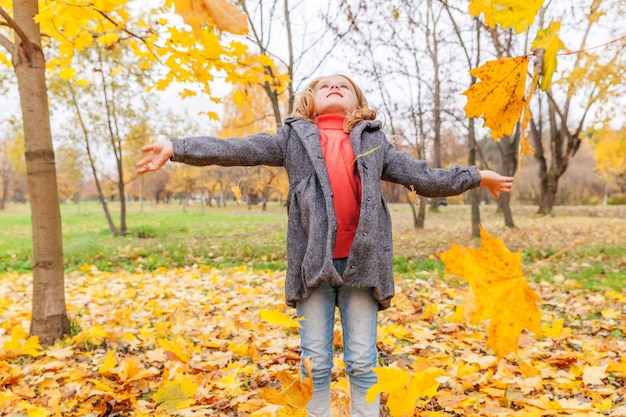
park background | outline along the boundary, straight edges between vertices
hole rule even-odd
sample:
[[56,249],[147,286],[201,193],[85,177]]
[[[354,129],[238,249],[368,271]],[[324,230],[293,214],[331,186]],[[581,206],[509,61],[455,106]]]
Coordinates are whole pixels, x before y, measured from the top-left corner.
[[[225,138],[275,130],[292,106],[294,94],[315,76],[338,71],[350,75],[363,87],[397,147],[441,167],[473,164],[517,177],[512,194],[498,201],[480,191],[442,201],[423,199],[402,188],[383,185],[394,222],[394,266],[399,284],[393,308],[381,314],[381,364],[415,377],[434,367],[440,378],[415,399],[414,415],[624,415],[625,377],[625,235],[624,48],[622,1],[548,2],[538,12],[531,33],[558,19],[564,46],[550,89],[532,96],[534,120],[529,131],[534,153],[520,155],[520,129],[495,142],[487,128],[464,116],[465,92],[475,81],[467,71],[488,61],[531,54],[531,38],[514,28],[490,27],[481,17],[471,18],[467,6],[441,1],[409,2],[342,1],[333,3],[244,1],[237,5],[249,15],[248,35],[231,35],[204,21],[187,26],[160,2],[93,2],[93,9],[52,1],[42,8],[51,127],[62,236],[62,298],[70,323],[65,335],[40,344],[32,327],[33,311],[47,304],[46,294],[36,296],[39,263],[33,257],[33,244],[53,246],[53,241],[41,241],[27,167],[29,119],[19,115],[18,83],[9,55],[2,55],[0,118],[0,270],[2,274],[0,377],[3,388],[0,403],[9,415],[274,415],[282,411],[272,390],[284,372],[298,380],[297,333],[292,322],[264,318],[263,309],[293,314],[283,306],[282,281],[285,261],[286,179],[278,168],[192,168],[170,163],[159,172],[137,178],[133,171],[142,145],[154,140],[209,134]],[[498,359],[487,345],[485,323],[472,323],[461,314],[472,294],[465,282],[446,273],[438,256],[454,243],[479,248],[478,224],[521,257],[525,278],[541,298],[543,335],[523,332],[516,355]],[[336,415],[345,415],[348,399],[340,358],[341,342],[338,332],[333,394]],[[155,34],[176,40],[167,60],[145,55],[133,42],[149,44]],[[5,14],[0,27],[4,47],[14,38]],[[383,403],[385,414],[396,403],[391,395]],[[7,0],[0,2],[1,10],[14,10]]]

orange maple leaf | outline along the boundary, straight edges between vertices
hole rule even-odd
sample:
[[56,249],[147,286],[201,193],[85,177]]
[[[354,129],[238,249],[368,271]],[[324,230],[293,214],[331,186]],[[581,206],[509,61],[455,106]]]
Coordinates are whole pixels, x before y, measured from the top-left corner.
[[171,0],[169,4],[174,3],[177,13],[182,16],[185,23],[189,24],[195,32],[199,32],[203,24],[207,22],[212,23],[219,31],[225,31],[236,34],[248,34],[248,26],[247,15],[234,5],[226,0]]
[[260,397],[264,399],[269,403],[282,406],[277,415],[278,417],[295,416],[306,417],[306,406],[313,395],[313,387],[311,371],[312,367],[312,362],[308,357],[303,363],[306,370],[309,376],[303,379],[299,377],[293,377],[288,371],[281,371],[275,375],[281,386],[279,389],[268,389],[262,392]]
[[524,97],[525,93],[528,62],[528,57],[507,57],[494,61],[489,61],[480,67],[470,70],[470,73],[481,81],[476,83],[463,93],[468,99],[465,109],[467,117],[483,118],[485,126],[490,127],[492,137],[496,141],[506,135],[512,134],[516,124],[520,119],[525,102]]
[[541,301],[537,294],[531,289],[524,279],[520,252],[513,253],[506,248],[501,238],[492,238],[481,226],[481,249],[464,248],[453,243],[451,249],[438,255],[445,265],[447,272],[455,275],[468,282],[476,299],[476,308],[470,320],[475,323],[487,319],[491,319],[488,331],[488,346],[493,349],[499,358],[517,350],[520,333],[525,328],[540,336],[541,332],[541,312],[537,304]]

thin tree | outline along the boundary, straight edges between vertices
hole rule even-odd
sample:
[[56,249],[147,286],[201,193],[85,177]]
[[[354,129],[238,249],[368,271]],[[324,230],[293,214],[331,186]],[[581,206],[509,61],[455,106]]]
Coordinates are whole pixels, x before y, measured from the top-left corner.
[[41,343],[50,345],[59,336],[69,331],[70,327],[65,302],[62,230],[61,213],[59,203],[54,152],[53,148],[45,73],[45,60],[41,44],[41,35],[39,26],[35,21],[35,16],[39,13],[38,0],[21,0],[13,2],[13,16],[0,7],[0,15],[6,24],[15,34],[13,42],[0,34],[0,43],[12,57],[12,63],[17,79],[25,142],[25,156],[31,208],[33,255],[33,295],[30,335],[38,336]]
[[[593,0],[579,10],[585,10],[583,17],[572,16],[576,21],[575,32],[581,34],[580,42],[575,49],[582,52],[574,54],[569,67],[561,71],[563,75],[560,82],[553,82],[553,86],[545,95],[541,96],[535,118],[531,119],[530,135],[534,148],[534,156],[539,165],[540,200],[538,210],[538,214],[548,214],[552,212],[556,199],[560,179],[570,166],[572,159],[579,149],[587,126],[593,122],[605,124],[612,118],[609,110],[620,111],[610,103],[626,93],[623,80],[626,75],[626,41],[615,42],[602,48],[585,51],[590,44],[594,30],[606,30],[610,33],[618,33],[626,8],[624,2],[608,0]],[[569,61],[566,57],[561,57],[558,62],[563,66]],[[607,29],[611,27],[616,28],[612,32]]]

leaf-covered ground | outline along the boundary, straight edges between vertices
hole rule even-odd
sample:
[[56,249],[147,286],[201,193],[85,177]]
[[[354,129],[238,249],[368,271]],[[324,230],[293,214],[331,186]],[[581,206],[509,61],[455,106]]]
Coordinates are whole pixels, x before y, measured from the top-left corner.
[[[251,271],[246,269],[216,270],[197,267],[180,270],[165,270],[152,273],[117,274],[86,270],[67,277],[68,311],[79,328],[73,337],[42,351],[19,330],[28,325],[30,277],[5,275],[1,281],[2,346],[0,352],[0,409],[11,416],[80,415],[269,415],[277,408],[259,397],[261,391],[275,384],[274,375],[283,370],[298,373],[298,336],[294,330],[261,321],[260,309],[282,309],[283,273]],[[422,278],[402,281],[393,307],[380,315],[380,348],[382,365],[408,369],[417,360],[445,370],[437,396],[417,405],[416,415],[625,415],[626,345],[622,335],[626,324],[626,294],[614,292],[591,293],[572,287],[567,281],[535,286],[542,299],[547,337],[538,339],[529,334],[522,336],[522,350],[498,362],[486,346],[484,326],[469,326],[454,319],[455,306],[461,304],[466,292],[455,279]],[[345,415],[348,399],[340,358],[340,335],[337,331],[337,364],[333,384],[336,415]],[[565,318],[563,330],[553,323],[555,318]]]
[[[200,266],[144,272],[102,272],[88,265],[66,277],[66,303],[73,327],[71,336],[46,349],[28,337],[32,276],[11,273],[0,276],[0,416],[198,416],[272,416],[281,411],[271,393],[273,388],[284,389],[276,380],[285,371],[297,378],[299,367],[298,335],[294,327],[272,324],[262,318],[262,311],[282,311],[291,316],[294,310],[284,307],[283,272],[254,270],[244,267],[223,270]],[[416,271],[397,277],[398,291],[391,308],[380,313],[379,344],[381,366],[412,371],[416,365],[443,369],[436,395],[418,400],[414,415],[429,416],[626,416],[626,291],[611,289],[592,292],[581,288],[580,282],[569,278],[566,264],[560,274],[530,284],[541,298],[543,336],[523,333],[518,351],[499,361],[487,347],[487,322],[469,326],[458,313],[469,295],[466,284],[454,277]],[[503,236],[505,244],[514,251],[530,245],[524,239],[546,240],[535,247],[563,248],[574,239],[587,246],[601,240],[618,245],[624,233],[624,220],[587,217],[588,222],[560,223],[558,217],[543,226],[544,233],[527,231],[541,228],[524,227],[510,232],[487,226],[493,236]],[[341,359],[341,332],[336,331],[336,365],[333,377],[334,416],[348,416],[348,386]],[[426,244],[413,250],[433,253],[446,250],[449,246],[434,249]],[[626,258],[610,266],[626,276]],[[398,250],[405,250],[411,243],[401,235]]]

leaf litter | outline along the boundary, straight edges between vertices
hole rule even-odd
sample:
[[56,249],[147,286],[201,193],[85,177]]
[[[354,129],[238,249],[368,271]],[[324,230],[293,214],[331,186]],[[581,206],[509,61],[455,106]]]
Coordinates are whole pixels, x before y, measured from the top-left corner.
[[[0,416],[202,416],[303,416],[304,403],[310,395],[310,381],[300,377],[298,321],[293,319],[294,311],[283,304],[284,271],[255,270],[245,266],[227,269],[199,266],[143,272],[103,272],[88,264],[66,276],[66,304],[72,323],[72,334],[49,348],[40,346],[36,338],[28,338],[32,276],[10,273],[0,276]],[[593,292],[580,288],[580,284],[563,276],[529,285],[541,301],[541,335],[524,329],[519,335],[518,349],[500,356],[489,345],[489,320],[470,320],[476,300],[470,286],[454,275],[437,276],[436,272],[418,271],[397,278],[397,293],[391,308],[380,313],[379,338],[380,363],[379,382],[371,393],[381,392],[386,415],[445,416],[626,416],[626,340],[626,291],[609,290]],[[332,385],[334,416],[349,415],[349,386],[341,357],[341,331],[337,320],[335,366]]]

